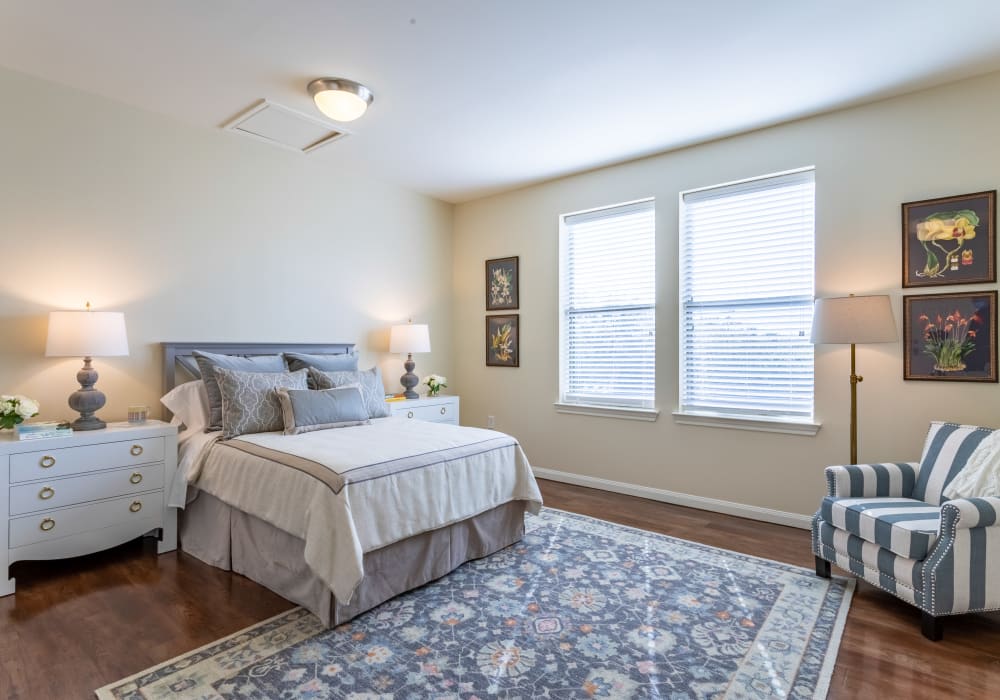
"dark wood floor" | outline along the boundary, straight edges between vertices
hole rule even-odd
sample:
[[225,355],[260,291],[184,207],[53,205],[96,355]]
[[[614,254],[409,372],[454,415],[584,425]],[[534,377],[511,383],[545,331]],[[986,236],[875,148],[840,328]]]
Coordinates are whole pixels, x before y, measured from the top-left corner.
[[[214,569],[178,551],[158,557],[150,539],[80,559],[14,565],[18,592],[0,600],[0,698],[11,700],[55,700],[90,697],[96,688],[193,649],[292,607],[286,601],[244,578]],[[967,616],[947,621],[944,640],[935,644],[921,637],[919,611],[861,581],[852,604],[831,687],[830,698],[1000,698],[1000,616]],[[811,568],[808,532],[659,503],[651,501],[541,480],[545,504],[708,544]]]

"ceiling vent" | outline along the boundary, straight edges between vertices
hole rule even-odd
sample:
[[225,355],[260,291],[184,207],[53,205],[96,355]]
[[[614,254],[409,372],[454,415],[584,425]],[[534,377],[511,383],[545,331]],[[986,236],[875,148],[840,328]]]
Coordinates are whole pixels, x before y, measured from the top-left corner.
[[308,153],[349,135],[347,131],[337,128],[322,120],[302,113],[285,106],[262,99],[231,121],[223,125],[224,130],[245,134],[258,140],[303,153]]

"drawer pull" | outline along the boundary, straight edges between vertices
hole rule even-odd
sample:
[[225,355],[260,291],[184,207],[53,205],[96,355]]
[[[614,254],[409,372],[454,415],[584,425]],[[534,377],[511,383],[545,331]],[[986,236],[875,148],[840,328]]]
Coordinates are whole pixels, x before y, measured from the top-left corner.
[[131,484],[139,484],[143,479],[143,474],[136,472],[131,474],[129,480]]
[[143,447],[140,445],[133,445],[130,449],[130,454],[133,456],[140,456],[143,452]]
[[443,415],[447,414],[446,413],[446,409],[447,408],[443,407],[440,410],[440,414]]
[[51,498],[55,495],[55,490],[47,485],[40,490],[38,494],[38,498],[42,500],[47,500]]
[[56,459],[49,455],[45,455],[39,460],[39,465],[43,468],[49,468],[55,465]]
[[54,519],[50,518],[46,518],[41,521],[40,526],[39,526],[41,530],[46,532],[51,530],[55,527],[55,523]]
[[412,411],[408,411],[407,416],[407,417],[411,419],[415,416],[414,415]]
[[134,513],[139,512],[142,508],[142,503],[139,501],[133,501],[129,507],[129,510]]

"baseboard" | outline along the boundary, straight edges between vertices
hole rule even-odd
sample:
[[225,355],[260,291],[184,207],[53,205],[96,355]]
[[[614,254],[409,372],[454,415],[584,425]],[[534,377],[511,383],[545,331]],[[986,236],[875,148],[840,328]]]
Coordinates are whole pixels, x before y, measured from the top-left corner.
[[807,529],[811,527],[811,516],[687,494],[655,488],[539,467],[532,467],[535,477],[659,501],[677,505],[793,527]]

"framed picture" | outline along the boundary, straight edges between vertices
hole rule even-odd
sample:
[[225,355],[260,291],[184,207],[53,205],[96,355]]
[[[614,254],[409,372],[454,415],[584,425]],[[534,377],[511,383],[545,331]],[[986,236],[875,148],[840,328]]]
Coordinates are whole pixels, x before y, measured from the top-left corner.
[[979,382],[997,382],[997,322],[996,317],[997,291],[979,292],[904,296],[904,379]]
[[486,260],[485,266],[486,286],[486,311],[505,310],[519,309],[519,274],[518,269],[519,259],[517,255],[513,257]]
[[486,316],[486,365],[501,367],[519,367],[519,315],[514,313],[509,315]]
[[906,203],[902,204],[903,244],[903,287],[919,287],[992,282],[996,281],[995,259],[996,221],[995,201],[996,190]]

